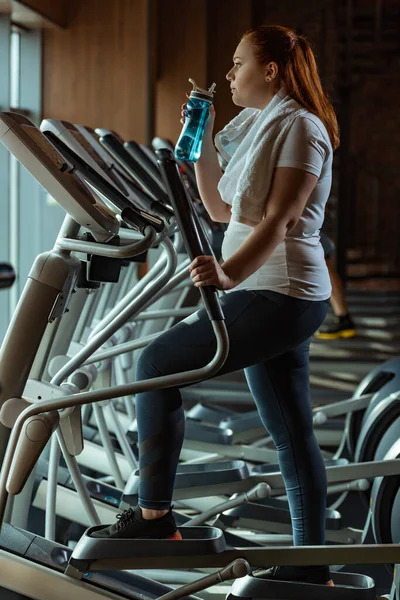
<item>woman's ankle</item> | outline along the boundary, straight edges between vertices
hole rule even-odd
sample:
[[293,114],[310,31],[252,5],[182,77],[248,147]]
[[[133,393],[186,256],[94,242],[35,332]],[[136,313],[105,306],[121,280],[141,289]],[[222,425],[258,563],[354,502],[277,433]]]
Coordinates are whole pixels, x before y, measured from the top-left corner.
[[149,509],[140,507],[141,509],[142,516],[144,520],[152,520],[160,518],[167,514],[169,511],[169,509],[165,510],[161,510]]

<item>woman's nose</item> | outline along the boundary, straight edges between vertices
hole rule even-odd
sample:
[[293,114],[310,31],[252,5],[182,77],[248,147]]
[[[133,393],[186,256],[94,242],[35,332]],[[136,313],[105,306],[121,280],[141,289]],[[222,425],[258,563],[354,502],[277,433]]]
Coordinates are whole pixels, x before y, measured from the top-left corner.
[[232,70],[230,70],[226,75],[226,79],[229,81],[233,80],[232,79]]

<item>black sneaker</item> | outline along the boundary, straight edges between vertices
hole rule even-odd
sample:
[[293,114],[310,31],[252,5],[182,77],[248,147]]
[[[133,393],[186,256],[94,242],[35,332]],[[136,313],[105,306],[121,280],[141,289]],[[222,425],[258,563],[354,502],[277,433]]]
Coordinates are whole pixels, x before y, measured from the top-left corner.
[[151,520],[145,520],[142,515],[141,509],[138,505],[135,509],[130,508],[117,515],[117,519],[116,523],[93,532],[90,536],[95,538],[156,539],[182,540],[182,536],[176,526],[171,508],[167,514],[159,518]]
[[266,569],[257,569],[251,573],[253,577],[270,580],[300,582],[313,584],[333,586],[334,584],[331,578],[329,566],[276,566]]
[[350,338],[356,336],[356,330],[353,322],[350,316],[346,315],[341,317],[335,317],[332,323],[325,325],[323,325],[315,335],[317,339],[327,340],[331,340],[343,338]]

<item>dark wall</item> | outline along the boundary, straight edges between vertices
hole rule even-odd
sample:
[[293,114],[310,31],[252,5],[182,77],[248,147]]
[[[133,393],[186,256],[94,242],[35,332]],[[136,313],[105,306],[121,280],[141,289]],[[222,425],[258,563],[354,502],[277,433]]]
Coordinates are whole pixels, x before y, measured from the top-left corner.
[[257,23],[275,23],[292,27],[309,39],[315,51],[322,80],[334,104],[342,129],[342,146],[336,154],[333,189],[331,196],[331,227],[333,235],[337,234],[337,220],[340,220],[338,243],[346,250],[347,274],[356,277],[368,276],[372,274],[400,276],[400,238],[398,231],[400,219],[400,112],[398,108],[400,93],[400,0],[308,0],[306,4],[291,0],[254,0],[254,17]]

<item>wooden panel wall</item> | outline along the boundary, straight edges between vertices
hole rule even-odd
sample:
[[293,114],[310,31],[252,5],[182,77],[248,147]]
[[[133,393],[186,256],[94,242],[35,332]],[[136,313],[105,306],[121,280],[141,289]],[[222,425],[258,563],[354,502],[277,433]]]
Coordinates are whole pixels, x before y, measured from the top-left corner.
[[215,131],[219,131],[239,112],[240,108],[233,104],[229,84],[225,76],[232,66],[232,57],[243,33],[252,26],[252,0],[208,0],[209,4],[208,19],[208,81],[217,83],[217,90],[215,101],[216,112]]
[[225,78],[226,73],[230,69],[233,52],[242,33],[251,26],[252,14],[252,0],[191,0],[189,12],[185,0],[158,0],[158,17],[159,21],[158,34],[158,76],[156,90],[156,133],[175,142],[180,132],[179,113],[181,104],[185,101],[185,92],[192,90],[187,78],[192,77],[201,86],[209,87],[213,81],[217,83],[216,105],[217,115],[215,131],[221,129],[239,110],[232,102],[229,85]]
[[158,12],[157,80],[156,89],[156,135],[170,139],[175,142],[181,129],[180,118],[180,107],[185,100],[185,92],[191,91],[192,87],[188,81],[189,77],[195,80],[198,85],[202,87],[208,85],[207,76],[207,7],[206,0],[190,0],[190,11],[187,0],[158,0],[157,8]]
[[[126,138],[132,138],[139,142],[147,141],[147,126],[157,135],[176,141],[181,129],[180,118],[180,107],[191,88],[188,78],[193,78],[202,87],[217,83],[216,105],[217,111],[216,131],[220,129],[239,111],[232,101],[228,83],[224,77],[231,66],[232,55],[243,32],[251,26],[253,0],[190,0],[190,11],[186,0],[69,0],[68,30],[47,30],[44,34],[44,89],[43,116],[114,129]],[[148,71],[146,52],[148,42],[152,49],[151,67]],[[152,15],[151,27],[147,22],[147,13]],[[27,2],[46,2],[51,0],[27,0]]]
[[57,118],[94,127],[102,127],[116,130],[124,137],[144,142],[146,127],[146,26],[147,0],[75,0],[70,3],[69,26],[67,30],[46,30],[44,34],[44,83],[43,116],[47,118]]

